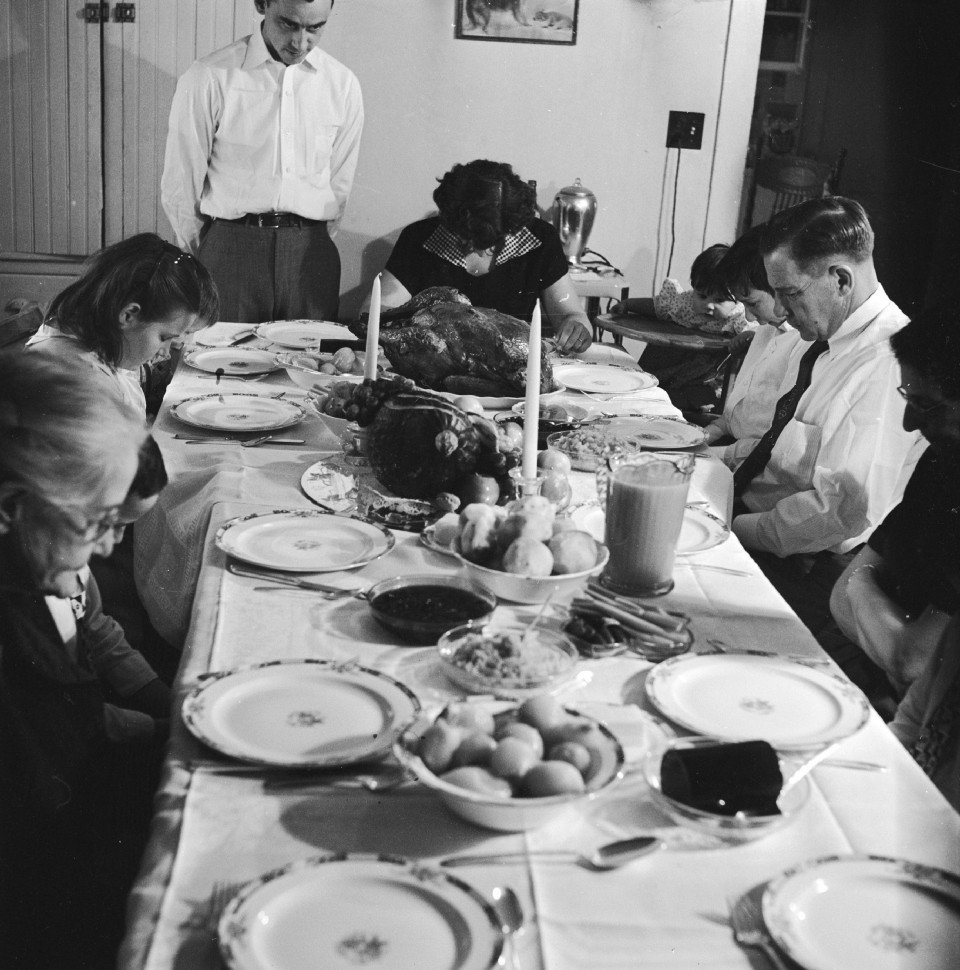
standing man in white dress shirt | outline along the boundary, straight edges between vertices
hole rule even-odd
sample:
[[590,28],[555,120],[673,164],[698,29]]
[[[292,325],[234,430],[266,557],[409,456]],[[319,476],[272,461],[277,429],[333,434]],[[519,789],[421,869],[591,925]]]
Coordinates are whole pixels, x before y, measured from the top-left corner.
[[363,106],[359,82],[351,71],[316,46],[334,6],[334,0],[255,0],[256,10],[264,16],[260,30],[195,62],[179,81],[172,105],[161,190],[162,204],[182,247],[197,255],[218,284],[221,319],[243,322],[301,318],[337,319],[341,261],[330,234],[343,215],[356,170],[363,123]]
[[[853,554],[898,501],[924,445],[919,433],[903,431],[903,402],[896,391],[900,373],[888,339],[908,321],[878,283],[872,256],[874,236],[865,211],[856,201],[838,197],[810,200],[773,216],[762,239],[766,274],[776,299],[776,310],[800,335],[788,361],[771,430],[735,472],[734,532],[791,606],[828,650],[837,645],[828,603],[832,586]],[[792,393],[794,411],[782,405]]]

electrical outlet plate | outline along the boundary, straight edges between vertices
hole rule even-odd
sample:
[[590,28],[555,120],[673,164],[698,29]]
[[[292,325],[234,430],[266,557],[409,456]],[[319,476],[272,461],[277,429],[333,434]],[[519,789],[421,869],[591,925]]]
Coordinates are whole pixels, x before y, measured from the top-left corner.
[[699,150],[702,146],[703,131],[705,120],[705,114],[697,112],[670,111],[669,114],[666,147]]

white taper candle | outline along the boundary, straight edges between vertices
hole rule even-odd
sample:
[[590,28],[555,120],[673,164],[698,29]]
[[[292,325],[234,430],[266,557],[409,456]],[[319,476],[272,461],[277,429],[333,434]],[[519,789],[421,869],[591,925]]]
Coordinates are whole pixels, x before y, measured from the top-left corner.
[[523,437],[522,474],[525,479],[536,478],[537,465],[540,383],[541,339],[541,313],[539,299],[535,305],[530,326],[528,349],[528,359],[526,377],[526,390],[523,420]]
[[377,363],[379,348],[380,313],[381,299],[381,284],[379,273],[372,284],[371,300],[368,318],[366,342],[366,350],[364,364],[364,379],[374,380],[377,375]]

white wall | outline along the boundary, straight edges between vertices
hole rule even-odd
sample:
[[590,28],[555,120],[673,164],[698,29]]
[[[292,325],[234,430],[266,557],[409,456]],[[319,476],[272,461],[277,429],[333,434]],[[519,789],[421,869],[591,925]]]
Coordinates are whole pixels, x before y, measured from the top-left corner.
[[[675,226],[671,274],[686,281],[691,260],[709,243],[733,239],[756,79],[765,0],[581,0],[576,46],[455,40],[456,0],[338,0],[321,46],[356,71],[364,91],[366,123],[359,169],[349,207],[337,241],[343,258],[342,315],[352,315],[404,225],[431,212],[435,180],[456,163],[481,157],[510,162],[522,177],[537,180],[540,207],[548,210],[557,191],[578,177],[598,196],[599,207],[589,245],[624,271],[634,295],[650,295],[666,273]],[[669,110],[704,112],[706,120],[702,151],[681,153],[675,216],[672,199],[678,152],[665,147]],[[525,0],[528,9],[572,7],[572,0]]]

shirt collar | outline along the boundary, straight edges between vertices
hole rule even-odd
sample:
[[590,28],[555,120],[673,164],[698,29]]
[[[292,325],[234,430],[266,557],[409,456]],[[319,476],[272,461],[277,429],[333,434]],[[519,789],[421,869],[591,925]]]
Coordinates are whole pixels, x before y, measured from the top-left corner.
[[866,300],[852,313],[848,317],[828,340],[831,346],[856,336],[891,303],[882,286],[878,284],[877,288],[870,297]]
[[[259,25],[250,36],[247,47],[247,51],[243,63],[243,70],[250,70],[254,69],[265,63],[269,65],[276,65],[277,69],[282,70],[285,66],[282,62],[274,60],[263,38]],[[315,71],[319,70],[322,53],[318,47],[314,47],[298,66],[305,65]]]
[[[424,249],[437,255],[452,264],[465,268],[465,258],[472,250],[466,249],[458,237],[444,226],[439,225],[423,244]],[[507,235],[497,254],[496,265],[501,265],[512,259],[526,254],[538,248],[541,244],[535,235],[525,226]]]

